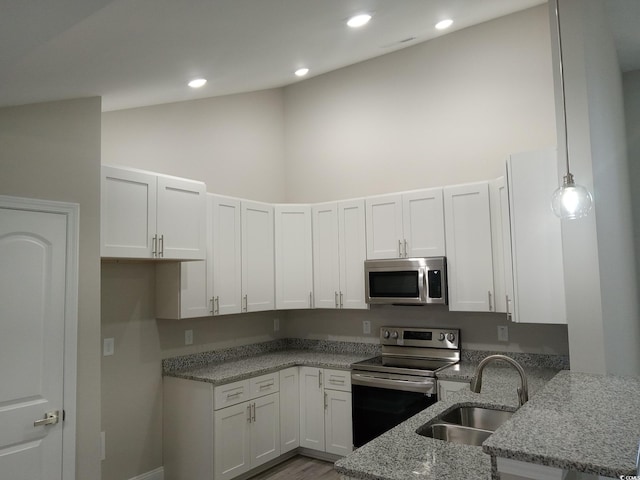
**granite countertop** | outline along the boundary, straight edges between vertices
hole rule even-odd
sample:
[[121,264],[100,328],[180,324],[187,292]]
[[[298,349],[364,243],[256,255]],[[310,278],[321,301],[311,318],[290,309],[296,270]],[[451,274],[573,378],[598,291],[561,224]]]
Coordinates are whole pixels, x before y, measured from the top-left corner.
[[337,353],[307,350],[303,349],[290,349],[263,353],[254,356],[210,363],[204,366],[179,370],[167,371],[163,375],[212,383],[216,385],[223,384],[277,371],[292,366],[308,366],[349,370],[353,363],[370,358],[372,354],[360,353]]
[[[509,367],[488,366],[484,371],[482,393],[478,394],[470,392],[468,388],[451,394],[449,400],[440,401],[334,463],[336,470],[343,475],[356,479],[379,480],[433,479],[442,480],[477,479],[487,480],[491,478],[491,458],[478,446],[459,445],[418,435],[415,430],[456,405],[476,405],[514,411],[518,405],[516,389],[519,384],[519,376],[515,370]],[[534,397],[558,371],[557,369],[526,367],[530,397]],[[438,379],[469,381],[473,375],[475,364],[463,362],[438,373]]]
[[491,455],[616,478],[636,474],[636,458],[640,436],[640,378],[607,376],[562,371],[550,381],[542,392],[520,409],[517,415],[495,432],[483,445],[483,450]]

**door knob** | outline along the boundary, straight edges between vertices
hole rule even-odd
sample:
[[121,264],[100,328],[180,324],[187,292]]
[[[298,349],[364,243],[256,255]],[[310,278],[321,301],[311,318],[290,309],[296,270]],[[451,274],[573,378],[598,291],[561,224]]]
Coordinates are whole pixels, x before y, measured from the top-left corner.
[[59,411],[54,411],[46,413],[44,418],[34,421],[34,427],[41,426],[57,424],[59,420]]

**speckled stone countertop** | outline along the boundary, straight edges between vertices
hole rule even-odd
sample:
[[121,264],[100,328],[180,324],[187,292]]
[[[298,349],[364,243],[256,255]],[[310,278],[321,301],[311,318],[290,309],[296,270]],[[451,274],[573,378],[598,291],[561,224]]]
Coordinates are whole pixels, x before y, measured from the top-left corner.
[[[339,473],[351,478],[373,480],[393,480],[426,479],[443,480],[478,479],[487,480],[491,478],[491,458],[478,446],[460,445],[417,435],[416,429],[457,405],[476,405],[514,411],[518,404],[516,389],[519,384],[519,376],[513,368],[488,366],[484,371],[482,393],[478,394],[470,392],[468,388],[451,394],[448,400],[440,401],[336,462],[335,467]],[[558,371],[557,369],[525,367],[528,379],[530,398],[535,396]],[[452,380],[470,380],[476,364],[464,362],[439,372],[438,378]]]
[[491,455],[610,477],[618,478],[623,475],[636,475],[636,458],[640,436],[640,378],[595,375],[562,371],[548,383],[542,392],[524,406],[506,423],[484,442],[483,450]]
[[316,351],[301,349],[289,349],[285,350],[262,353],[253,356],[212,363],[199,367],[165,372],[164,375],[212,383],[217,385],[231,382],[268,373],[292,366],[311,366],[323,368],[350,369],[351,364],[371,357],[371,354],[359,353],[340,353]]

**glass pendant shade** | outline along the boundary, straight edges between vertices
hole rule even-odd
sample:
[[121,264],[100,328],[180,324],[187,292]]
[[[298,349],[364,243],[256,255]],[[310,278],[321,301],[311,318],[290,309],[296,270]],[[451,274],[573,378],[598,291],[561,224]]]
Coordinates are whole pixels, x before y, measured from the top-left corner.
[[563,185],[554,191],[552,198],[552,208],[555,215],[562,219],[578,219],[587,216],[591,210],[593,202],[591,194],[584,186],[575,184],[572,173],[568,173],[564,178]]

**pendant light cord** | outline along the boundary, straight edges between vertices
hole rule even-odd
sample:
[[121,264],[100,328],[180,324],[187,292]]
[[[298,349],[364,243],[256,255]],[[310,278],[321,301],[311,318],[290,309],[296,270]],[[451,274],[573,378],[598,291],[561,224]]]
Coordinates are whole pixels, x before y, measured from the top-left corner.
[[559,7],[559,0],[555,0],[555,6],[556,28],[558,39],[558,50],[560,74],[561,96],[564,129],[565,155],[566,171],[567,175],[564,179],[573,181],[570,171],[569,158],[568,129],[567,114],[565,88],[563,54]]

